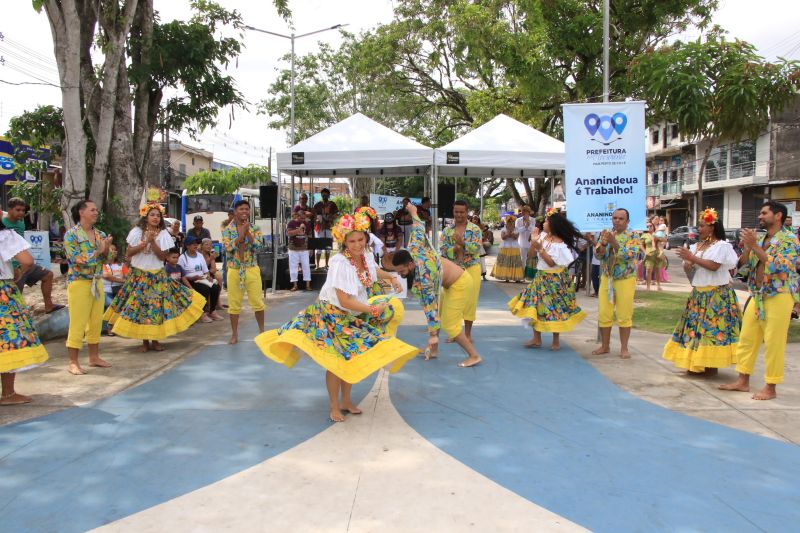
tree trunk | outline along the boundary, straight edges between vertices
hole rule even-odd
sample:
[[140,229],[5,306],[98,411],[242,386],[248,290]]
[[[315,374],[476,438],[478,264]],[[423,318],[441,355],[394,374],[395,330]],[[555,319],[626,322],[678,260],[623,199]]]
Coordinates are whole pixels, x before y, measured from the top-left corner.
[[[113,130],[113,134],[109,157],[109,166],[110,172],[114,179],[109,181],[111,189],[109,196],[114,200],[109,206],[109,210],[119,216],[134,221],[138,218],[138,211],[144,187],[143,175],[138,172],[134,157],[133,142],[130,119],[131,97],[129,91],[121,91],[116,103]],[[127,66],[122,62],[118,67],[119,83],[127,83]]]
[[518,207],[525,203],[516,187],[515,178],[506,178],[506,186],[510,189],[515,201]]
[[[149,76],[136,82],[134,104],[133,155],[137,172],[142,176],[146,175],[151,153],[152,140],[155,128],[162,96],[162,90],[154,88]],[[154,23],[153,0],[139,0],[138,7],[134,22],[134,31],[138,36],[137,44],[133,48],[131,60],[132,67],[139,72],[148,72],[152,69],[150,61],[152,50]]]
[[99,209],[103,209],[111,152],[112,138],[114,134],[118,100],[123,92],[127,95],[130,90],[127,77],[120,76],[120,65],[125,66],[126,62],[125,45],[134,17],[138,0],[127,0],[122,7],[122,13],[117,13],[115,9],[104,10],[101,22],[108,43],[105,51],[99,121],[93,133],[96,149],[90,196],[95,200]]
[[704,209],[703,204],[703,180],[705,171],[710,154],[717,143],[710,141],[702,159],[701,162],[697,178],[697,184],[698,188],[697,193],[697,201],[695,207],[694,220],[696,221],[699,217],[700,212]]
[[355,205],[357,206],[359,203],[359,199],[364,195],[368,196],[372,192],[373,184],[373,178],[363,177],[353,177],[353,187],[355,198]]
[[86,154],[87,140],[83,127],[80,82],[81,37],[80,32],[81,22],[75,0],[50,0],[44,5],[50,23],[54,46],[54,52],[58,67],[60,82],[62,86],[62,104],[65,129],[62,208],[65,223],[68,227],[72,219],[70,212],[73,205],[86,198]]
[[527,200],[526,204],[534,210],[534,199],[535,197],[534,192],[531,188],[529,178],[520,178],[520,180],[523,184],[526,194]]

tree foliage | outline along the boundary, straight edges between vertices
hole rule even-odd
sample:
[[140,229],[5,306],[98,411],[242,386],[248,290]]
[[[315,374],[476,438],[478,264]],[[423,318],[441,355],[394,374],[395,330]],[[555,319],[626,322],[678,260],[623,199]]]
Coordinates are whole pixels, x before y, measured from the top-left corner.
[[689,138],[707,142],[698,177],[698,210],[702,205],[702,179],[711,150],[724,140],[735,142],[746,138],[755,139],[768,127],[769,120],[795,99],[800,88],[800,62],[783,60],[773,63],[766,61],[757,54],[753,45],[739,40],[729,41],[719,29],[711,32],[704,38],[689,42],[679,42],[643,53],[633,61],[632,77],[636,77],[641,84],[641,95],[648,101],[650,121],[675,121],[680,131]]
[[[397,0],[392,22],[358,35],[347,34],[338,49],[321,44],[318,52],[297,59],[295,116],[298,140],[311,135],[358,111],[395,130],[430,146],[441,146],[502,112],[555,136],[562,137],[562,103],[598,100],[602,97],[602,0]],[[691,26],[706,27],[718,0],[615,0],[611,8],[610,70],[612,99],[628,96],[640,85],[637,79],[628,76],[629,59],[652,48]],[[287,127],[289,114],[289,70],[283,68],[262,104],[262,110],[273,117],[272,127]],[[513,179],[492,181],[491,195],[505,190],[518,201],[541,205],[543,180]],[[515,189],[522,183],[526,199]]]
[[217,195],[233,194],[239,188],[257,185],[263,183],[271,183],[270,171],[268,167],[256,165],[250,165],[246,167],[212,171],[203,170],[186,178],[183,185],[188,193],[201,193]]

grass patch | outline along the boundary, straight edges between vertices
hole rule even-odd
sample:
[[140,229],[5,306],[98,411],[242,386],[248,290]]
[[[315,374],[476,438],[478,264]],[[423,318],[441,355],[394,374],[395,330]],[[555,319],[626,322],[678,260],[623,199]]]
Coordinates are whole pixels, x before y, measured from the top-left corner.
[[[636,291],[634,301],[634,328],[659,333],[670,334],[682,315],[689,293],[672,293],[665,291],[660,292],[654,291]],[[789,325],[788,342],[793,343],[800,342],[800,323],[794,321]]]

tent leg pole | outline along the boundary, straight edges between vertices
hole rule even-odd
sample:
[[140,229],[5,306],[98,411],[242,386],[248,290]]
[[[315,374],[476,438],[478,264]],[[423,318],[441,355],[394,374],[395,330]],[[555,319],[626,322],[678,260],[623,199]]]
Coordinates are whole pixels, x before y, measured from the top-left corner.
[[[272,281],[272,295],[276,294],[279,241],[278,235],[282,234],[282,226],[281,192],[281,185],[282,181],[280,167],[277,170],[277,202],[275,217],[273,217],[273,223],[277,218],[278,230],[278,234],[277,236],[274,229],[271,237],[272,243],[273,262]],[[292,197],[293,195],[293,188],[292,186]]]

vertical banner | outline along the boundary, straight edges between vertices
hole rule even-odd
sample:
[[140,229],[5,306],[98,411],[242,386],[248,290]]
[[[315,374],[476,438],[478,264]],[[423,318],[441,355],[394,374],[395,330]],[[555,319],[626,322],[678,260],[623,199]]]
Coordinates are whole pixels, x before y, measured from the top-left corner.
[[645,112],[645,102],[621,102],[615,103],[581,104],[567,104],[563,106],[566,161],[566,194],[568,217],[583,231],[597,231],[611,228],[611,216],[614,210],[621,208],[627,209],[630,214],[629,229],[645,229],[646,223]]
[[35,264],[47,270],[51,270],[51,257],[50,250],[49,235],[47,231],[33,231],[25,230],[24,237],[31,247],[29,250],[34,260]]

